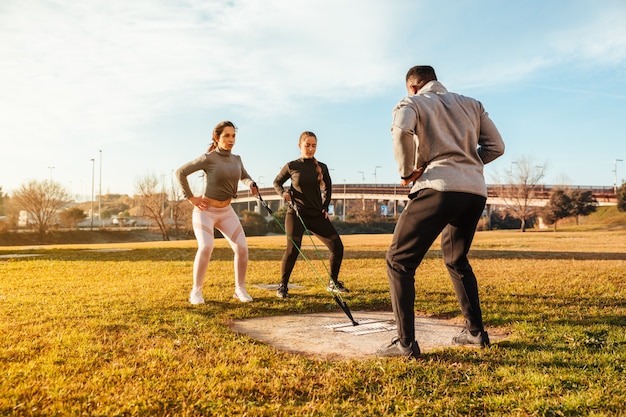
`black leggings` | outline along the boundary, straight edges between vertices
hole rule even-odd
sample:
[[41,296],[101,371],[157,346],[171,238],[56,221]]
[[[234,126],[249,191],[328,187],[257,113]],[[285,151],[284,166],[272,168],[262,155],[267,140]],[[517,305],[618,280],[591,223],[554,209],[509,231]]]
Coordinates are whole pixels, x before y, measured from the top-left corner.
[[398,334],[403,343],[407,344],[415,340],[414,312],[415,292],[415,273],[434,240],[441,234],[441,246],[444,262],[450,275],[461,310],[466,320],[466,327],[473,332],[483,330],[482,314],[480,305],[477,281],[467,257],[475,233],[476,227],[485,206],[486,198],[478,195],[456,192],[440,192],[430,189],[425,189],[420,191],[408,204],[400,216],[395,229],[391,244],[386,256],[387,272],[390,285],[391,301],[397,324]]
[[[314,233],[317,238],[319,238],[330,251],[330,256],[329,260],[330,264],[331,277],[336,280],[339,274],[343,256],[344,249],[343,244],[336,230],[329,219],[327,219],[323,213],[314,216],[300,215],[308,230]],[[298,257],[304,231],[304,227],[301,222],[293,211],[288,211],[285,220],[285,228],[287,236],[287,245],[282,259],[281,268],[281,284],[287,286],[291,273]]]

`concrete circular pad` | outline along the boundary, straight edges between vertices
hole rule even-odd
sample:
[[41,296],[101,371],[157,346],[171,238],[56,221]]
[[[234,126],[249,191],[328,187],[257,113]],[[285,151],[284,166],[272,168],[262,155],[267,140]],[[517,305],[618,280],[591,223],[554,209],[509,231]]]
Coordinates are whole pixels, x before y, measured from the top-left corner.
[[[232,321],[230,326],[233,331],[247,335],[254,339],[273,346],[281,350],[304,355],[329,359],[362,359],[374,357],[377,349],[382,345],[389,344],[396,334],[393,312],[370,312],[358,311],[352,313],[355,320],[359,325],[354,327],[343,312],[336,312],[266,317]],[[416,338],[422,352],[454,346],[451,339],[464,328],[457,320],[442,320],[429,317],[415,316]],[[504,338],[504,334],[487,329],[492,344]]]

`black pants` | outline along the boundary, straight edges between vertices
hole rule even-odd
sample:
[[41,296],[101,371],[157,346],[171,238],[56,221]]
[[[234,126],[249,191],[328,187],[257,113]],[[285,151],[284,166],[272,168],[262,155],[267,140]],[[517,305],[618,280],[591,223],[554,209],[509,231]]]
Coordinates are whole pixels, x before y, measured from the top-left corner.
[[[321,213],[313,216],[301,215],[302,219],[308,230],[314,233],[324,244],[330,251],[330,271],[332,279],[337,279],[340,269],[343,257],[344,248],[338,233],[330,221]],[[293,211],[289,210],[286,215],[285,222],[285,228],[287,236],[287,245],[282,259],[281,268],[281,285],[287,285],[296,261],[298,257],[304,231],[304,227],[301,222]],[[297,248],[293,245],[297,244]]]
[[387,271],[390,287],[391,300],[399,337],[405,345],[415,340],[415,318],[414,314],[415,288],[415,272],[435,239],[441,233],[441,245],[444,261],[450,275],[461,310],[466,320],[466,326],[470,331],[483,330],[482,314],[479,299],[477,281],[467,257],[477,226],[486,202],[486,198],[472,194],[456,192],[440,192],[430,189],[418,191],[401,214],[395,229],[391,245],[386,255]]

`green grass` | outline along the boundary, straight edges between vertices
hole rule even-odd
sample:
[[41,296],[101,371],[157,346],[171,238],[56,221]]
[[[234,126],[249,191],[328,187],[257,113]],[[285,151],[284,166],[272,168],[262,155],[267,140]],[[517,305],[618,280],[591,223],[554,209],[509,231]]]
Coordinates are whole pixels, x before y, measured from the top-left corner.
[[[368,416],[394,415],[463,416],[468,415],[535,416],[619,416],[626,412],[626,229],[596,232],[478,232],[470,257],[478,275],[486,325],[511,334],[488,350],[449,348],[427,353],[423,360],[381,359],[334,361],[286,353],[229,330],[228,321],[242,318],[338,310],[318,285],[309,285],[286,302],[252,285],[277,282],[284,237],[250,237],[249,289],[256,302],[246,305],[232,299],[232,253],[223,240],[218,240],[205,286],[206,305],[195,307],[187,304],[195,242],[149,242],[134,244],[74,245],[39,248],[1,248],[0,253],[37,253],[37,257],[0,259],[0,415],[38,416],[73,415],[129,416],[133,415]],[[354,291],[346,297],[353,310],[390,310],[383,256],[391,238],[387,235],[343,236],[346,250],[341,279]],[[416,312],[450,319],[459,316],[458,306],[436,244],[418,270]],[[298,262],[292,277],[294,283],[310,284],[314,277],[303,260]],[[100,252],[91,249],[132,248],[132,251]]]

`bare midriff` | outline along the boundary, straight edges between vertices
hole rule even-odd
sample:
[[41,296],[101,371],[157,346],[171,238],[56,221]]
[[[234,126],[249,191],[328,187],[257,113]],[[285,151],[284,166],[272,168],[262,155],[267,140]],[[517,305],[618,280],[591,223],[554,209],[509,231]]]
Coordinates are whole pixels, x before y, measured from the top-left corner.
[[218,200],[207,197],[203,197],[203,198],[207,203],[209,206],[217,208],[221,208],[225,207],[230,204],[231,200],[230,198],[226,200]]

